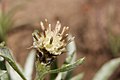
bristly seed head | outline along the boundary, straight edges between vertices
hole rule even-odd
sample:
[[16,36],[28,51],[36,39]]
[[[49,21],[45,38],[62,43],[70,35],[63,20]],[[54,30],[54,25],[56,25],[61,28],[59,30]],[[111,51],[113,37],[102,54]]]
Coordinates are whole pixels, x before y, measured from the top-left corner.
[[[44,56],[45,58],[46,54],[48,55],[52,55],[55,56],[59,55],[65,52],[66,52],[66,47],[69,42],[71,42],[71,38],[70,40],[67,40],[69,27],[63,27],[63,29],[60,33],[61,25],[60,21],[57,21],[56,25],[54,30],[51,29],[51,24],[48,23],[47,19],[44,20],[46,21],[40,22],[40,23],[42,31],[43,32],[35,31],[34,31],[32,35],[33,37],[33,48],[37,49],[41,54],[42,52],[42,56]],[[48,58],[47,56],[46,60],[49,60],[50,60],[50,56],[49,57],[49,59]],[[45,51],[47,52],[44,52]]]

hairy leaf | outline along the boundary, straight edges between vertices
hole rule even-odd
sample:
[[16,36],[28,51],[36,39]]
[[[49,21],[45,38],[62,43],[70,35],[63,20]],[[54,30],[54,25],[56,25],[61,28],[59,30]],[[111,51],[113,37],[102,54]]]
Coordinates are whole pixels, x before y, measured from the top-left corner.
[[70,71],[74,69],[76,67],[83,63],[84,59],[83,57],[82,59],[80,59],[75,62],[74,63],[65,65],[60,68],[53,70],[47,71],[50,73],[56,73],[61,72]]
[[9,80],[8,74],[6,70],[0,70],[0,80]]
[[5,70],[0,70],[0,77],[8,71]]
[[72,78],[69,80],[82,80],[82,79],[84,75],[84,73],[81,73]]
[[36,51],[34,50],[32,50],[29,54],[26,61],[24,69],[25,75],[27,79],[28,80],[32,80],[32,75],[34,64],[35,59],[35,55]]
[[12,67],[21,77],[22,78],[24,79],[22,80],[26,80],[26,79],[22,73],[19,69],[12,57],[12,56],[9,49],[4,47],[1,47],[0,50],[0,56],[4,58]]
[[115,58],[117,59],[114,59],[110,61],[103,65],[101,69],[97,72],[93,79],[94,80],[108,80],[109,78],[113,73],[120,65],[120,58]]
[[[75,62],[76,58],[76,45],[74,40],[68,44],[67,47],[67,52],[68,50],[67,55],[68,57],[66,59],[63,65],[69,64],[73,64],[71,63]],[[56,78],[56,80],[66,79],[67,80],[72,76],[69,75],[72,75],[72,71],[66,72],[68,71],[64,72],[60,72]],[[72,36],[70,34],[68,38],[72,38]]]

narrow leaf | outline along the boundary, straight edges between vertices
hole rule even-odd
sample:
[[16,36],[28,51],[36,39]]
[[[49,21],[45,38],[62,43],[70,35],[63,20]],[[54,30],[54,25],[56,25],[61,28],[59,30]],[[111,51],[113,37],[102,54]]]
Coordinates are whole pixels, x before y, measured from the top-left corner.
[[26,79],[22,73],[19,69],[12,57],[10,52],[9,49],[4,47],[5,48],[0,48],[0,56],[4,58],[12,67],[21,77],[22,78],[24,79],[22,80],[26,80]]
[[[23,80],[19,75],[9,64],[10,63],[6,63],[6,67],[9,75],[10,76],[10,80]],[[17,66],[18,66],[18,65],[17,64]],[[20,69],[20,68],[19,67],[19,69]],[[13,77],[13,75],[14,75],[14,76]]]
[[[51,70],[56,69],[58,68],[57,61],[57,59],[56,59],[51,66]],[[55,79],[58,74],[59,73],[51,73],[50,76],[50,80],[55,80]]]
[[[76,51],[76,45],[74,40],[70,42],[67,46],[67,51],[68,51],[67,55],[71,55],[72,53]],[[72,35],[69,35],[68,38],[71,39],[72,37]]]
[[36,51],[34,50],[32,50],[29,54],[25,64],[24,70],[26,78],[28,79],[26,80],[32,80],[32,75],[34,64],[35,59],[35,55]]
[[82,80],[83,79],[84,73],[81,73],[79,74],[69,80]]
[[93,79],[94,80],[108,80],[109,78],[120,65],[120,58],[115,58],[117,59],[114,59],[110,61],[103,65],[101,69],[97,72]]
[[60,68],[53,70],[47,71],[50,73],[56,73],[61,72],[70,71],[74,69],[76,67],[83,63],[84,59],[84,58],[78,60],[72,64],[68,64],[63,66]]
[[[65,79],[67,75],[70,75],[68,74],[72,72],[70,70],[69,72],[67,71],[65,72],[60,72],[56,78],[55,80],[62,80],[60,79],[64,80]],[[74,62],[70,62],[72,61],[74,56],[75,56],[75,52],[73,53],[67,57],[63,65],[61,66],[64,66],[68,64],[72,64]]]
[[0,80],[9,80],[9,77],[7,71],[3,70],[0,70]]
[[0,77],[8,71],[5,70],[0,70]]
[[[69,64],[73,64],[71,63],[75,62],[76,58],[76,45],[74,40],[68,44],[67,47],[67,52],[68,50],[67,55],[68,57],[66,59],[63,65]],[[69,75],[72,75],[72,71],[69,72],[65,71],[67,72],[63,72],[59,73],[57,77],[56,76],[56,80],[66,79],[67,77],[67,80],[72,76]],[[72,35],[69,35],[68,37],[69,39],[72,38]],[[69,77],[68,78],[68,76],[69,76]]]

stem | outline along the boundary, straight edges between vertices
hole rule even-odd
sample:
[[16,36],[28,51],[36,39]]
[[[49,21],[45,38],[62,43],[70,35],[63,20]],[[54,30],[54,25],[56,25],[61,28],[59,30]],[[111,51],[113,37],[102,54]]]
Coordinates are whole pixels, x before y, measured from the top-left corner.
[[[56,59],[51,66],[51,70],[53,70],[58,68],[57,63],[57,59]],[[58,74],[59,73],[51,73],[50,76],[50,80],[55,80],[55,79]]]
[[46,66],[46,65],[40,63],[38,59],[35,64],[36,66],[36,75],[35,80],[44,80],[45,76],[50,69],[50,66]]

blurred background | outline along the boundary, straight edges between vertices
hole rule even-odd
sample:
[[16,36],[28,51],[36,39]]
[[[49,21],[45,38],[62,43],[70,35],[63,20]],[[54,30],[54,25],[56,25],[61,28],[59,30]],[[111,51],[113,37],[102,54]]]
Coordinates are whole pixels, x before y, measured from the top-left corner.
[[[40,21],[45,19],[46,17],[50,23],[54,26],[57,20],[61,20],[62,26],[69,26],[70,28],[70,32],[75,38],[76,43],[77,47],[77,52],[78,58],[82,57],[86,57],[85,63],[81,65],[82,66],[76,68],[73,75],[75,75],[81,72],[84,72],[84,79],[82,80],[92,80],[92,79],[95,74],[102,66],[102,65],[110,60],[115,58],[120,57],[120,6],[120,0],[0,0],[1,11],[8,14],[12,13],[9,11],[13,10],[16,13],[12,16],[11,21],[12,19],[13,23],[8,31],[6,40],[7,44],[13,52],[15,56],[15,57],[20,64],[23,65],[30,50],[26,49],[32,45],[32,37],[31,35],[34,29],[38,29],[40,28],[39,23]],[[120,80],[120,65],[119,67],[110,78],[109,80]]]

